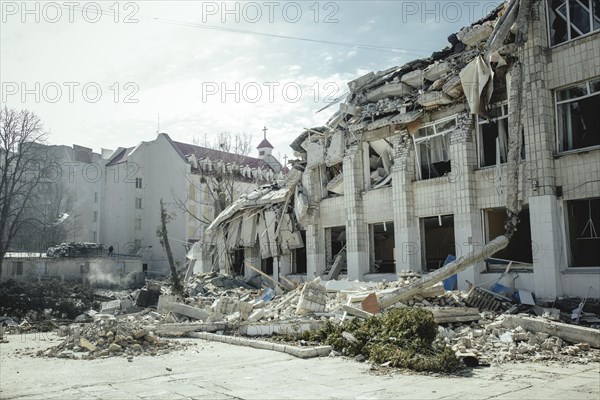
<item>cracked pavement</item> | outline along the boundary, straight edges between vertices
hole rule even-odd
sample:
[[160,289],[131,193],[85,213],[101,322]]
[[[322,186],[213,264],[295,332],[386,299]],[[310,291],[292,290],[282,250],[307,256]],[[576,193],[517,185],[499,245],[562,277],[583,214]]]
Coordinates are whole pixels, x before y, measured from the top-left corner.
[[319,398],[342,399],[507,399],[511,398],[536,399],[600,399],[600,364],[512,363],[476,368],[469,377],[425,375],[397,371],[387,374],[370,372],[368,363],[359,363],[339,357],[332,357],[304,360],[280,353],[199,340],[179,339],[192,343],[187,349],[160,356],[138,356],[131,363],[124,357],[113,357],[89,361],[35,357],[27,354],[61,342],[54,334],[8,335],[9,343],[0,344],[0,399],[204,399],[308,399]]

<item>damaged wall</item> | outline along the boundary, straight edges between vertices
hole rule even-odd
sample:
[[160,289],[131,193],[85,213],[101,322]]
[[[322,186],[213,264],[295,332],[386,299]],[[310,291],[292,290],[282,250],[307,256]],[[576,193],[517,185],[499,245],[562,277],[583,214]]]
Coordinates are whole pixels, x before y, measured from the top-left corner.
[[[449,37],[450,45],[430,58],[358,77],[348,84],[350,92],[325,126],[305,131],[291,144],[298,159],[292,162],[302,174],[301,185],[306,201],[301,204],[295,201],[298,223],[307,230],[306,242],[308,278],[321,273],[327,266],[324,227],[346,225],[348,274],[349,279],[362,279],[368,273],[373,244],[369,236],[369,226],[386,221],[394,221],[395,270],[420,271],[427,267],[422,253],[423,233],[419,222],[424,218],[446,215],[453,218],[454,256],[460,257],[481,248],[487,240],[482,219],[482,210],[507,206],[508,187],[519,189],[508,200],[511,213],[529,204],[533,271],[520,281],[540,297],[579,293],[587,285],[583,271],[571,268],[568,252],[562,251],[568,244],[561,221],[566,218],[565,200],[600,197],[600,169],[600,153],[596,147],[573,154],[557,154],[555,89],[585,80],[590,94],[600,76],[599,33],[580,39],[570,47],[558,47],[545,51],[548,46],[545,0],[510,0],[476,23]],[[503,101],[508,114],[508,144],[487,138],[484,144],[476,124],[483,119],[493,125],[497,116],[491,107]],[[467,280],[474,283],[486,281],[486,262],[480,263],[459,273],[459,287],[464,288]],[[509,170],[507,162],[511,152],[518,165],[515,170]],[[483,150],[487,152],[485,162],[481,162]],[[599,296],[600,287],[593,287]],[[568,65],[568,75],[562,65]]]

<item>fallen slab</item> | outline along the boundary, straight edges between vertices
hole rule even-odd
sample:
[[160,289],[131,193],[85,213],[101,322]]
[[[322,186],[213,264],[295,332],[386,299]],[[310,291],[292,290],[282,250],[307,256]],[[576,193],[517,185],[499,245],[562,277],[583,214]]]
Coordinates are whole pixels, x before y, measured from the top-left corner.
[[502,326],[509,329],[513,329],[520,326],[527,331],[534,332],[539,332],[558,337],[572,343],[588,343],[591,347],[600,348],[600,330],[557,322],[529,317],[524,317],[512,315],[506,315],[502,322]]
[[374,314],[352,306],[350,305],[344,304],[346,305],[341,305],[341,309],[347,313],[354,316],[361,318],[365,318],[366,319],[372,317]]
[[439,324],[442,323],[468,322],[473,321],[477,321],[481,319],[478,308],[452,307],[433,307],[428,309],[433,313],[435,322]]
[[328,356],[332,350],[332,346],[301,347],[293,346],[288,344],[284,344],[245,338],[237,336],[228,336],[202,332],[191,332],[186,336],[193,338],[230,344],[280,352],[304,359],[319,357]]
[[412,284],[402,288],[398,288],[386,297],[380,299],[381,308],[386,308],[396,303],[413,297],[426,289],[490,256],[506,247],[510,240],[502,234],[487,244],[480,250],[472,252],[454,261],[439,269],[424,276]]
[[210,313],[204,310],[199,308],[186,305],[175,301],[173,296],[160,296],[158,303],[158,312],[164,314],[171,312],[185,316],[190,318],[204,321],[210,317]]
[[307,331],[318,330],[324,326],[325,322],[321,320],[291,320],[289,321],[274,321],[262,323],[256,323],[244,324],[239,327],[239,334],[246,336],[270,336],[274,334],[280,334],[284,335],[289,334],[298,334]]
[[211,323],[177,323],[159,324],[151,328],[155,333],[161,336],[167,337],[174,336],[176,337],[184,335],[190,332],[211,332],[224,331],[230,328],[229,324],[222,322],[215,322]]

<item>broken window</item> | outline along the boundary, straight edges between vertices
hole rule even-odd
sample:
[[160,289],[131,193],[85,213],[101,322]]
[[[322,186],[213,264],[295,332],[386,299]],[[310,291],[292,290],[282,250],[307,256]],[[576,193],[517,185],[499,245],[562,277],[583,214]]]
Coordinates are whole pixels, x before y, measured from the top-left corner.
[[570,260],[569,265],[573,267],[596,267],[600,266],[600,238],[597,231],[600,227],[600,198],[592,198],[581,200],[567,201],[567,217],[569,249],[569,254]]
[[325,248],[326,252],[327,267],[325,270],[326,279],[337,279],[338,275],[346,271],[346,227],[344,226],[325,228],[325,236],[326,244]]
[[449,151],[450,139],[449,134],[457,128],[457,120],[455,116],[450,118],[444,119],[420,128],[416,133],[413,140],[415,146],[417,179],[422,180],[443,176],[451,172],[451,167]]
[[375,189],[391,184],[391,169],[393,162],[392,149],[393,149],[391,144],[386,138],[369,142],[365,149],[368,153],[368,164],[364,167],[368,168],[368,188]]
[[243,248],[236,248],[231,255],[232,256],[231,265],[231,274],[235,276],[244,276],[244,268],[245,254]]
[[371,249],[371,267],[370,272],[377,273],[395,273],[395,264],[394,251],[395,247],[394,228],[393,222],[384,222],[382,223],[374,224],[370,225]]
[[[294,255],[293,259],[292,274],[307,274],[307,259],[306,246],[293,250]],[[306,231],[300,231],[303,244],[306,243]]]
[[[519,221],[517,228],[512,237],[507,247],[496,253],[486,260],[487,266],[489,271],[505,270],[508,264],[512,262],[511,268],[528,269],[532,268],[533,258],[529,209],[524,209],[518,215]],[[505,208],[498,208],[483,210],[483,220],[484,238],[486,243],[505,233],[505,225],[507,214]]]
[[343,167],[344,165],[340,163],[326,168],[325,174],[325,178],[327,181],[326,187],[330,195],[343,195],[344,193]]
[[455,247],[454,224],[453,215],[440,216],[421,218],[422,255],[425,270],[430,271],[438,269],[443,266],[448,255],[456,256]]
[[15,275],[20,276],[24,275],[23,274],[23,262],[21,261],[16,261],[18,262],[14,262],[15,270]]
[[600,30],[600,6],[598,0],[548,0],[548,9],[549,31],[551,45],[557,45],[577,38],[588,34],[592,32]]
[[483,167],[507,163],[508,147],[508,103],[504,102],[494,106],[490,110],[488,119],[479,117],[477,126],[479,147],[479,166]]
[[261,271],[266,274],[272,277],[274,269],[274,261],[273,257],[269,257],[265,259],[262,259],[261,264]]
[[566,151],[580,149],[600,145],[600,105],[600,78],[596,80],[585,82],[556,92],[557,115],[558,145],[559,151]]

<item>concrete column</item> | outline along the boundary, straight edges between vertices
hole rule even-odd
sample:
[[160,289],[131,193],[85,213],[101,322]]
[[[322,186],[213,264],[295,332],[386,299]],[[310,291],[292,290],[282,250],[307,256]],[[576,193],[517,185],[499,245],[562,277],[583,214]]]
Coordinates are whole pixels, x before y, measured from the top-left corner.
[[556,216],[561,215],[557,199],[552,195],[547,195],[543,196],[529,197],[530,211],[532,244],[536,250],[533,255],[534,275],[534,284],[536,299],[552,301],[563,293],[559,291],[560,285],[560,266],[564,262],[561,258],[561,251],[565,251],[562,241],[562,234],[559,223],[556,219]]
[[[476,142],[472,118],[469,114],[464,113],[458,116],[458,123],[457,130],[453,132],[451,138],[450,153],[452,172],[449,178],[453,185],[454,219],[455,251],[454,255],[458,258],[482,247],[483,238],[480,212],[477,206],[477,197],[474,172],[478,167]],[[462,290],[468,288],[467,280],[474,284],[478,282],[483,263],[479,263],[466,269],[458,274],[458,287]]]
[[279,275],[285,277],[293,272],[292,271],[292,260],[293,254],[291,253],[287,253],[289,254],[282,254],[279,258]]
[[351,280],[362,280],[365,274],[369,272],[369,260],[368,245],[369,241],[367,225],[365,219],[362,195],[364,184],[363,178],[364,174],[362,158],[362,153],[357,145],[348,149],[343,161],[344,181],[344,203],[346,211],[347,262],[348,278]]
[[394,165],[391,172],[392,176],[392,192],[394,216],[395,244],[396,271],[411,270],[417,272],[421,272],[421,248],[419,240],[419,224],[417,219],[414,214],[414,196],[412,186],[412,182],[415,175],[415,168],[414,151],[408,133],[405,133],[400,141],[394,145],[395,152],[394,161]]
[[324,228],[318,225],[313,224],[307,226],[306,233],[307,268],[307,278],[311,280],[323,274],[326,268],[325,257],[325,240]]
[[257,272],[248,267],[249,264],[258,269],[262,268],[261,267],[261,259],[259,250],[258,245],[253,247],[246,247],[244,250],[244,255],[245,259],[244,266],[244,277],[248,279],[259,274]]

